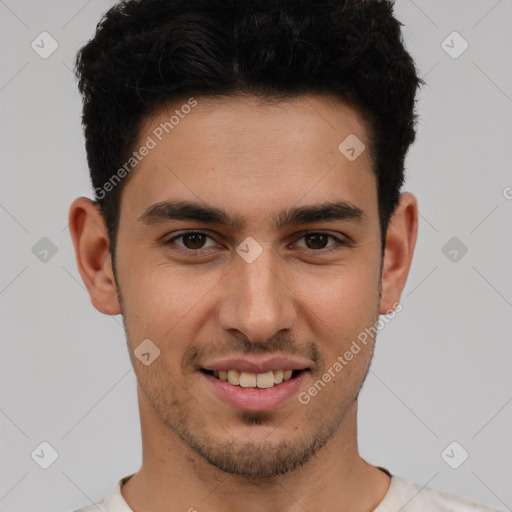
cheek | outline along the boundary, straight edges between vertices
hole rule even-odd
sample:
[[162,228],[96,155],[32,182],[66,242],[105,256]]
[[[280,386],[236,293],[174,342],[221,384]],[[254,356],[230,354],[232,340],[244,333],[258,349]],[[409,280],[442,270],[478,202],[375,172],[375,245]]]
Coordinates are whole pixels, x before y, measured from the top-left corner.
[[126,277],[121,284],[121,292],[123,296],[123,316],[128,330],[130,346],[134,349],[142,340],[149,339],[155,343],[165,355],[168,366],[173,366],[172,372],[179,371],[182,355],[196,336],[203,323],[206,304],[208,303],[208,291],[213,292],[220,279],[218,275],[202,275],[201,279],[193,278],[193,271],[164,264],[157,265],[153,263],[146,266],[131,267]]
[[374,322],[378,314],[379,296],[378,268],[375,272],[374,267],[359,263],[336,268],[329,272],[319,273],[302,278],[296,292],[297,296],[303,301],[304,306],[317,316],[325,325],[334,337],[337,333],[344,336],[367,326],[368,322]]

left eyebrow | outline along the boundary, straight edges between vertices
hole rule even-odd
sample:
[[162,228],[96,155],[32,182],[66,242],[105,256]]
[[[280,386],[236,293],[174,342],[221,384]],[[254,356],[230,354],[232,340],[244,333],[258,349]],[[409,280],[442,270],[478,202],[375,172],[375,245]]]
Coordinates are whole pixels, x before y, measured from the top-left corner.
[[279,213],[273,227],[278,229],[282,229],[290,225],[305,224],[326,221],[330,222],[339,221],[353,221],[359,223],[363,223],[367,221],[367,216],[361,209],[344,201],[331,202],[292,208],[283,212]]
[[[152,225],[166,222],[170,220],[191,220],[206,224],[222,225],[230,228],[235,231],[242,231],[247,223],[239,216],[219,207],[185,200],[172,200],[159,202],[147,208],[137,220],[147,225]],[[274,220],[273,229],[279,230],[292,225],[314,223],[324,221],[330,222],[337,221],[352,221],[360,224],[367,222],[367,216],[360,208],[345,201],[338,201],[295,207],[279,212]]]

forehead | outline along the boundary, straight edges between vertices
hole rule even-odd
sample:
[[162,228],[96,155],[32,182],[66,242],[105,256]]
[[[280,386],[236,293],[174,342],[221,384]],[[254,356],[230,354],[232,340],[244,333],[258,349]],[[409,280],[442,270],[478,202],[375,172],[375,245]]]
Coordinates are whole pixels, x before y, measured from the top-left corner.
[[[306,204],[343,200],[367,211],[377,208],[376,182],[370,155],[367,125],[358,111],[336,98],[311,96],[268,102],[252,96],[208,97],[182,98],[157,111],[143,123],[136,147],[151,146],[132,172],[122,194],[121,209],[135,218],[153,204],[170,200],[191,200],[215,205],[238,212],[245,219],[260,217],[268,219],[272,213],[302,202]],[[347,159],[345,140],[358,151],[367,146],[356,159]]]

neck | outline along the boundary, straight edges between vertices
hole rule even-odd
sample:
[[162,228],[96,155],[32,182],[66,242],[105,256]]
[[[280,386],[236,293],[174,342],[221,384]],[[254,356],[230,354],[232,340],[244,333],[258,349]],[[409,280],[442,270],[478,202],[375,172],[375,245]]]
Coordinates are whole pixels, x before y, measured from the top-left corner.
[[321,510],[327,512],[347,510],[373,511],[382,500],[389,489],[390,479],[384,472],[369,464],[359,456],[357,444],[357,400],[352,404],[336,433],[316,455],[303,466],[289,473],[275,477],[244,477],[226,473],[214,467],[196,453],[173,432],[159,422],[150,405],[144,401],[140,401],[143,450],[143,463],[141,468],[122,488],[122,495],[132,509],[141,511],[158,510],[164,512],[187,511],[232,512],[240,510],[241,502],[246,512],[302,512],[306,510]]

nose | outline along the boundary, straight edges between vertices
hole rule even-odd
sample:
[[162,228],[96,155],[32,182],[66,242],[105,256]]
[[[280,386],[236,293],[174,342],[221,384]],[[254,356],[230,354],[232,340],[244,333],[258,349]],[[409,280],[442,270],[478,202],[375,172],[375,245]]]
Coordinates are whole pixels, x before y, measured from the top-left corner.
[[253,261],[249,263],[237,255],[234,263],[235,267],[227,276],[223,295],[218,310],[218,318],[221,328],[232,333],[234,329],[244,334],[248,340],[254,343],[261,343],[267,341],[280,330],[292,328],[296,320],[297,314],[295,298],[289,278],[290,269],[287,269],[277,261],[275,256],[270,249],[264,249],[262,253]]

